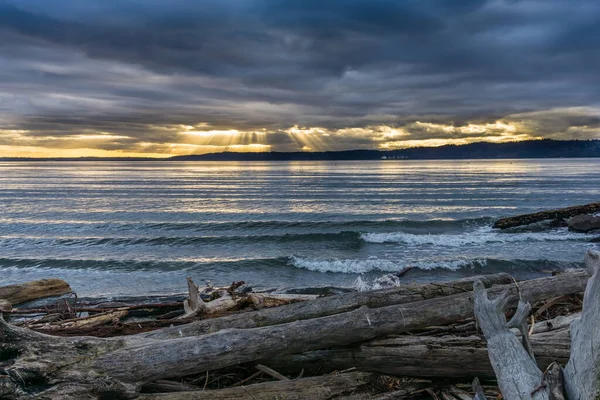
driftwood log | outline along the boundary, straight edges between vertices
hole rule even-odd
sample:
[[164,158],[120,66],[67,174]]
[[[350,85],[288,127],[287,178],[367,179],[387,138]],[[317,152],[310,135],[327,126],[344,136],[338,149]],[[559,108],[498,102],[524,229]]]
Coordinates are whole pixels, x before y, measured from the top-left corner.
[[[297,374],[303,369],[307,374],[325,373],[353,368],[363,371],[419,378],[495,378],[495,373],[490,362],[485,340],[479,336],[473,335],[464,337],[451,335],[438,337],[406,335],[367,342],[357,346],[321,350],[287,356],[264,361],[268,366],[291,375]],[[538,366],[544,370],[555,361],[566,365],[570,352],[570,339],[568,327],[557,323],[558,330],[533,334],[530,339]]]
[[[179,327],[148,333],[148,338],[164,339],[218,332],[223,329],[233,328],[244,329],[281,324],[300,320],[304,320],[338,314],[355,310],[362,306],[377,308],[399,304],[404,304],[462,293],[471,292],[475,277],[471,277],[439,284],[434,283],[415,285],[403,285],[388,289],[360,292],[354,292],[320,298],[310,301],[291,304],[280,307],[270,308],[247,314],[237,314],[225,317],[198,321]],[[512,280],[509,275],[502,273],[479,277],[486,287],[502,284],[510,284]],[[585,273],[575,275],[568,279],[567,291],[577,288],[582,292],[586,278]]]
[[571,324],[571,355],[563,372],[556,363],[544,373],[539,369],[529,347],[530,343],[526,340],[521,341],[508,328],[513,327],[523,328],[531,306],[523,299],[519,299],[517,311],[510,321],[506,322],[505,313],[506,308],[512,297],[507,291],[491,301],[482,284],[478,282],[474,283],[475,303],[475,315],[486,338],[490,360],[504,398],[508,400],[527,399],[545,399],[590,400],[600,398],[600,253],[590,250],[585,257],[585,263],[591,276],[585,291],[582,314]]
[[505,229],[539,222],[547,220],[561,220],[583,214],[592,214],[600,211],[600,202],[596,203],[593,203],[552,210],[529,214],[520,215],[516,216],[498,219],[493,226],[495,228]]
[[[297,321],[289,322],[291,309],[313,302],[298,303],[243,314],[244,320],[228,317],[207,320],[141,334],[110,339],[83,337],[54,337],[10,325],[0,319],[0,373],[11,379],[4,379],[5,388],[24,398],[42,394],[45,398],[76,399],[88,396],[107,398],[135,398],[143,385],[157,380],[175,378],[250,362],[269,359],[286,355],[349,345],[393,334],[460,321],[473,316],[473,292],[469,291],[442,297],[374,308],[354,304],[352,311],[347,311],[348,304],[342,302],[338,313],[333,305],[325,312],[328,316],[319,316],[318,308],[304,310],[305,314],[292,316]],[[514,284],[495,286],[487,291],[493,298],[506,289],[511,296],[519,293],[524,299],[533,302],[555,296],[579,293],[584,290],[588,275],[584,272],[576,272],[556,276],[521,282],[517,288]],[[205,334],[207,321],[215,333]],[[386,304],[382,297],[376,296],[379,305]],[[225,319],[227,323],[213,324]]]
[[61,279],[44,279],[21,284],[10,285],[0,287],[0,299],[3,299],[14,305],[42,298],[62,295],[72,291],[69,285]]

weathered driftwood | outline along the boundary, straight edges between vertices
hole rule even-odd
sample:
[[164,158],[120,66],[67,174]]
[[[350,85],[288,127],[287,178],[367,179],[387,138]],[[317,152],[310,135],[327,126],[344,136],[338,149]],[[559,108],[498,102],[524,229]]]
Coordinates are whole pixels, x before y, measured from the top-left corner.
[[504,218],[498,219],[493,226],[495,228],[505,229],[530,224],[547,220],[560,220],[582,214],[591,214],[600,211],[600,202],[596,203],[593,203],[552,210],[544,211],[531,214],[527,214]]
[[[223,329],[234,328],[244,329],[281,324],[294,321],[316,318],[343,313],[357,309],[362,306],[376,308],[398,304],[403,304],[449,295],[471,292],[473,283],[476,278],[481,279],[485,286],[489,287],[499,284],[509,284],[513,280],[506,274],[501,273],[477,277],[471,277],[439,284],[434,283],[415,285],[404,285],[389,289],[348,293],[327,297],[319,298],[306,302],[300,302],[273,308],[264,309],[256,312],[239,314],[218,318],[199,321],[183,326],[154,333],[150,332],[147,337],[158,339],[165,339],[203,334],[216,332]],[[574,284],[583,290],[585,277],[581,274],[568,277],[570,288]]]
[[[197,285],[188,276],[187,280],[188,288],[188,299],[183,301],[184,314],[176,318],[187,320],[200,316],[206,317],[217,314],[222,314],[234,310],[243,308],[246,305],[251,305],[257,309],[265,307],[274,307],[292,303],[314,299],[317,296],[303,295],[266,295],[249,292],[236,293],[236,289],[244,282],[234,283],[228,288],[220,288],[216,289],[209,286],[201,288]],[[204,295],[212,298],[207,301],[203,300]]]
[[[78,313],[80,312],[97,313],[95,314],[119,310],[127,310],[130,316],[142,317],[145,316],[159,315],[169,311],[182,308],[183,304],[182,302],[173,302],[171,303],[152,303],[146,304],[124,305],[119,304],[112,307],[105,307],[103,303],[101,307],[79,306],[75,305],[71,306],[71,310]],[[16,308],[7,313],[13,315],[44,314],[60,310],[60,306],[53,305],[55,306],[46,306],[42,308]]]
[[350,393],[370,382],[372,378],[371,374],[360,372],[349,372],[351,373],[329,375],[291,380],[267,382],[250,385],[224,389],[174,393],[140,395],[139,400],[214,400],[243,399],[270,400],[274,399],[285,400],[307,399],[318,400],[326,400],[345,393]]
[[202,297],[202,291],[198,285],[196,285],[190,277],[188,277],[187,281],[189,297],[183,303],[185,313],[178,319],[185,319],[192,318],[198,315],[204,315],[225,312],[235,308],[242,299],[238,297],[237,301],[234,299],[232,293],[226,290],[227,289],[217,290],[213,293],[215,295],[215,299],[211,301],[204,301]]
[[[212,334],[200,335],[196,329],[185,329],[193,324],[115,339],[53,337],[10,325],[0,320],[0,353],[3,361],[1,367],[10,372],[13,384],[21,390],[39,390],[45,387],[44,395],[50,398],[80,398],[90,394],[118,397],[134,398],[144,383],[194,374],[227,367],[242,363],[268,359],[283,355],[348,345],[380,337],[424,328],[431,325],[452,323],[473,316],[472,291],[448,296],[372,309],[365,306],[352,311],[330,316],[250,329],[225,329]],[[583,290],[587,276],[583,271],[558,276],[520,282],[519,291],[523,297],[533,302],[555,295],[577,293]],[[488,290],[493,297],[506,288],[513,294],[518,293],[515,285],[504,285]]]
[[[508,328],[520,324],[527,316],[529,305],[519,300],[519,308],[512,319],[506,324],[504,312],[510,296],[506,292],[494,300],[489,300],[483,286],[477,282],[474,286],[475,296],[475,313],[487,340],[489,356],[504,398],[508,400],[529,398],[536,399],[555,399],[563,397],[569,400],[599,399],[600,395],[600,276],[600,253],[590,250],[585,257],[585,264],[592,275],[587,284],[581,317],[573,322],[571,326],[572,341],[570,359],[562,375],[555,365],[543,374],[535,364],[533,358],[526,349],[527,345],[521,346],[518,339]],[[563,383],[566,393],[565,397],[562,392]]]
[[529,348],[529,343],[522,343],[509,328],[520,327],[525,321],[531,309],[530,304],[519,300],[517,311],[510,321],[506,322],[505,311],[510,298],[508,291],[490,301],[482,284],[476,281],[474,285],[475,301],[475,313],[480,327],[484,334],[488,347],[488,354],[496,375],[500,389],[505,399],[510,400],[533,398],[531,399],[548,399],[548,392],[544,389],[536,391],[542,382],[543,374],[537,366]]
[[[277,370],[289,374],[296,374],[303,368],[307,374],[326,373],[331,371],[348,369],[354,367],[362,371],[388,374],[400,376],[424,378],[494,378],[495,374],[489,359],[485,340],[478,336],[472,335],[467,337],[449,336],[436,337],[420,336],[403,336],[366,342],[358,346],[320,350],[262,361]],[[544,371],[554,360],[565,364],[569,358],[570,342],[567,328],[555,331],[535,334],[530,337],[538,366]]]
[[572,350],[570,359],[564,370],[565,383],[568,400],[598,399],[600,395],[600,272],[600,252],[589,250],[585,257],[585,264],[592,276],[586,287],[581,318],[573,323],[571,327],[572,343]]
[[0,287],[0,299],[4,299],[15,305],[29,301],[47,297],[58,296],[72,291],[69,285],[61,279],[44,279],[25,283]]
[[27,325],[27,327],[40,331],[56,331],[66,329],[71,330],[75,330],[79,329],[83,330],[111,323],[118,323],[121,317],[122,318],[128,315],[128,310],[115,310],[87,317],[64,320],[51,323],[31,324]]
[[10,312],[12,309],[13,308],[11,303],[7,300],[3,299],[0,299],[0,312]]

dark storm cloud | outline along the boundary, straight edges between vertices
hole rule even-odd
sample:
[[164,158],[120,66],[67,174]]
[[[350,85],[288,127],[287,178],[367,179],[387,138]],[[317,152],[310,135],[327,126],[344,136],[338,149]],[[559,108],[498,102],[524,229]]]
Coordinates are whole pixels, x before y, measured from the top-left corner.
[[[539,137],[598,137],[598,106],[600,102],[597,73],[600,66],[600,5],[597,1],[479,0],[457,1],[429,0],[209,0],[205,1],[177,0],[113,0],[93,1],[47,0],[0,0],[0,129],[27,131],[20,136],[38,139],[38,145],[55,143],[57,137],[102,132],[126,137],[93,145],[105,149],[133,149],[142,142],[160,145],[184,142],[180,127],[203,125],[208,130],[266,131],[263,139],[245,136],[244,143],[255,139],[281,150],[302,144],[288,132],[290,127],[322,127],[334,135],[321,137],[321,145],[339,148],[372,147],[398,138],[364,133],[350,134],[344,129],[386,126],[402,129],[407,140],[484,137],[477,129],[460,128],[475,123],[495,134],[493,124],[499,120],[517,124],[518,133]],[[14,135],[3,139],[1,143],[23,140]],[[434,124],[425,126],[416,121]]]

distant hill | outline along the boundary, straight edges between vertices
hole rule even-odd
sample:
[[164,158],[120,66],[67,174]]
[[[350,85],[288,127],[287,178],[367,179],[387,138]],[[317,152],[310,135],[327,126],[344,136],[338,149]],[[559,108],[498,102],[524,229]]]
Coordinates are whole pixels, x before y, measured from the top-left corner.
[[292,161],[321,160],[375,160],[383,158],[406,159],[493,159],[516,158],[577,158],[600,157],[600,140],[551,140],[547,139],[516,142],[500,143],[479,142],[465,145],[448,145],[437,147],[419,147],[397,150],[384,151],[376,150],[355,150],[331,152],[273,152],[251,153],[223,152],[198,155],[176,156],[168,159],[175,161]]
[[163,159],[149,158],[120,158],[116,157],[104,158],[89,157],[75,158],[20,158],[0,157],[0,161],[166,161],[280,161],[361,160],[376,160],[384,158],[393,159],[488,159],[531,158],[581,158],[600,157],[600,140],[553,140],[547,139],[516,142],[500,143],[479,142],[465,145],[448,145],[437,147],[418,147],[405,149],[384,151],[378,150],[358,150],[315,152],[226,152],[195,155],[177,156]]

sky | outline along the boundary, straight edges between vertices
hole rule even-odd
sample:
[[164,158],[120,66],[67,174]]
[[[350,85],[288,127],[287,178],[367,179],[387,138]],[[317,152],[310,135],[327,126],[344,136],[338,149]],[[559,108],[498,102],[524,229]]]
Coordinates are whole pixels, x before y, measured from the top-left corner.
[[0,0],[0,156],[37,157],[115,156],[147,156],[156,157],[224,151],[312,151],[358,149],[390,149],[483,141],[498,142],[544,138],[577,139],[600,139],[600,2],[593,0],[177,0]]

